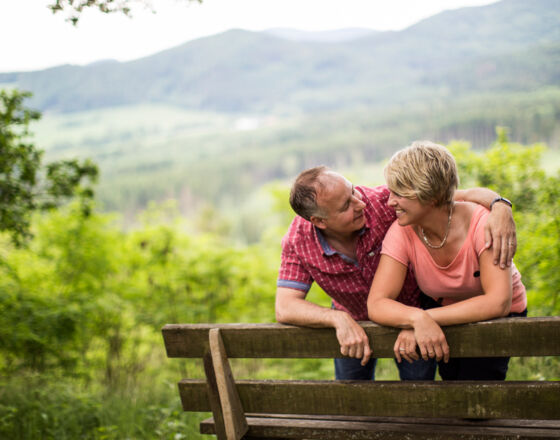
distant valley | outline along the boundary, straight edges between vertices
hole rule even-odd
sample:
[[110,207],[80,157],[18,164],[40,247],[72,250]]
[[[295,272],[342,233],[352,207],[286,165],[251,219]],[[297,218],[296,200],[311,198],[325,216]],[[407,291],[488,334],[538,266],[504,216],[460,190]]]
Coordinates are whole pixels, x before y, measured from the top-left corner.
[[379,161],[416,138],[429,138],[443,143],[456,138],[468,140],[479,149],[492,143],[495,125],[510,126],[510,138],[523,143],[546,142],[553,149],[560,147],[560,2],[553,0],[505,0],[495,4],[444,12],[399,32],[379,32],[363,29],[349,29],[314,35],[296,30],[280,29],[258,32],[235,30],[194,41],[142,59],[124,63],[106,61],[84,66],[60,66],[42,71],[0,73],[0,86],[21,88],[35,93],[28,104],[44,112],[43,120],[34,127],[36,144],[47,150],[47,157],[89,156],[99,163],[103,174],[98,192],[103,208],[132,214],[146,207],[149,201],[176,198],[187,215],[207,204],[237,207],[262,185],[273,180],[289,178],[304,167],[320,163],[351,170]]

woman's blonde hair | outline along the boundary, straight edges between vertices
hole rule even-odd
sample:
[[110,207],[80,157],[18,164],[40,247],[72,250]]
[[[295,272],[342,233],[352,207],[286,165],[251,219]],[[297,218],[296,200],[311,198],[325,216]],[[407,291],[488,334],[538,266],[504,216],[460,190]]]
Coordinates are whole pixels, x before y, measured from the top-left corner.
[[407,198],[417,198],[423,205],[432,202],[438,207],[452,202],[454,193],[459,183],[459,179],[455,160],[449,151],[444,147],[429,141],[416,141],[410,146],[399,151],[394,154],[384,169],[385,178],[390,191]]

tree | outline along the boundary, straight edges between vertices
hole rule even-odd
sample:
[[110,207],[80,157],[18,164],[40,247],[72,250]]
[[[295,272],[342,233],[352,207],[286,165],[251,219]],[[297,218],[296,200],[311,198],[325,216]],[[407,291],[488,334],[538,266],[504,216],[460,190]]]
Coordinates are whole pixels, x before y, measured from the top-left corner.
[[[125,15],[130,16],[133,4],[140,4],[151,8],[151,2],[148,0],[54,0],[54,3],[52,3],[48,6],[54,13],[66,11],[68,14],[68,21],[75,25],[77,24],[84,9],[91,8],[95,8],[104,13],[121,13]],[[198,3],[202,3],[202,0],[184,0],[191,2],[197,1]]]
[[[27,92],[0,90],[0,230],[9,232],[14,243],[20,245],[26,237],[30,235],[30,217],[33,211],[51,209],[76,196],[81,200],[82,214],[89,215],[91,202],[94,194],[91,186],[96,180],[98,173],[97,167],[92,161],[63,160],[42,165],[43,151],[39,150],[29,140],[30,136],[29,123],[40,118],[40,113],[25,107],[23,101],[31,94]],[[89,181],[87,185],[82,185],[84,181]]]
[[506,128],[498,127],[496,132],[497,138],[490,148],[482,152],[473,152],[467,142],[453,142],[448,146],[456,158],[463,186],[485,186],[491,188],[514,201],[514,214],[517,225],[518,245],[515,263],[521,272],[528,294],[530,312],[535,315],[557,315],[560,311],[560,295],[557,288],[560,283],[560,273],[558,269],[560,262],[560,173],[556,176],[547,176],[541,166],[542,152],[546,149],[544,144],[535,144],[526,146],[508,141]]

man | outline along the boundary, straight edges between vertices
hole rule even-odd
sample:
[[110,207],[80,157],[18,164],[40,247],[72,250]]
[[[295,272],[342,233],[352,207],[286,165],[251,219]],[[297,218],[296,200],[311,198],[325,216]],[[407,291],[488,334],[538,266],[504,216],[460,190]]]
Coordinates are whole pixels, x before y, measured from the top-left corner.
[[[387,206],[389,191],[385,186],[370,188],[360,186],[356,187],[340,174],[321,166],[302,171],[293,184],[289,202],[297,215],[282,242],[282,260],[277,284],[276,305],[276,318],[278,322],[313,327],[331,327],[335,329],[344,359],[335,359],[335,379],[374,379],[376,359],[372,358],[372,353],[367,336],[357,321],[367,320],[367,299],[372,280],[379,261],[382,242],[388,229],[396,217],[394,211]],[[486,247],[493,247],[494,262],[504,268],[511,263],[516,247],[514,222],[509,201],[487,189],[478,188],[456,192],[456,199],[472,201],[488,207],[491,211],[486,230]],[[435,377],[435,362],[419,360],[411,364],[404,362],[398,364],[401,380],[429,380]],[[398,300],[406,304],[420,307],[420,292],[410,271]],[[314,280],[332,299],[333,308],[322,307],[306,300],[306,294]]]

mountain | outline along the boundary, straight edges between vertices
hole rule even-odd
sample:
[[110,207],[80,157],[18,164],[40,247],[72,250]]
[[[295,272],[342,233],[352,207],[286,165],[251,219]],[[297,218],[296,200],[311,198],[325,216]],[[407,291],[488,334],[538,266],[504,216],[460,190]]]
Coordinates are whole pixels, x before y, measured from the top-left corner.
[[[446,11],[399,32],[373,32],[356,39],[339,38],[338,42],[309,41],[305,33],[294,31],[278,31],[254,32],[235,30],[193,41],[145,58],[125,63],[105,62],[82,66],[61,66],[41,71],[0,74],[0,83],[13,85],[34,92],[32,104],[43,111],[72,112],[100,108],[151,103],[178,106],[182,108],[226,112],[281,113],[323,111],[360,106],[379,107],[407,102],[458,84],[464,93],[484,90],[489,80],[495,88],[510,88],[521,76],[531,77],[532,88],[543,86],[557,80],[554,66],[560,65],[559,55],[554,45],[560,43],[560,0],[506,0],[486,6]],[[509,69],[478,69],[475,76],[460,75],[489,59],[497,59],[496,63],[527,59],[531,61],[518,63],[516,72]],[[551,74],[533,77],[533,73],[545,70]]]
[[377,32],[371,29],[361,28],[349,28],[326,31],[303,31],[291,28],[274,28],[264,31],[264,32],[270,35],[292,41],[313,41],[317,42],[330,43],[350,41],[365,37],[377,33]]
[[89,156],[99,165],[102,177],[96,194],[103,209],[121,211],[128,219],[152,202],[175,198],[182,212],[191,215],[209,203],[245,218],[244,236],[256,238],[260,231],[251,196],[270,180],[291,178],[302,169],[319,164],[365,176],[362,183],[382,183],[382,177],[373,165],[415,139],[430,139],[444,144],[453,139],[467,139],[476,148],[485,148],[494,141],[496,125],[508,127],[511,141],[525,143],[544,142],[558,149],[560,136],[560,0],[506,0],[491,5],[444,12],[399,32],[350,33],[311,35],[293,30],[254,32],[235,30],[196,40],[142,59],[124,63],[107,60],[81,67],[68,65],[35,72],[0,74],[0,84],[34,91],[34,101],[27,104],[45,111],[42,119],[32,128],[38,146],[46,151],[46,160]]

